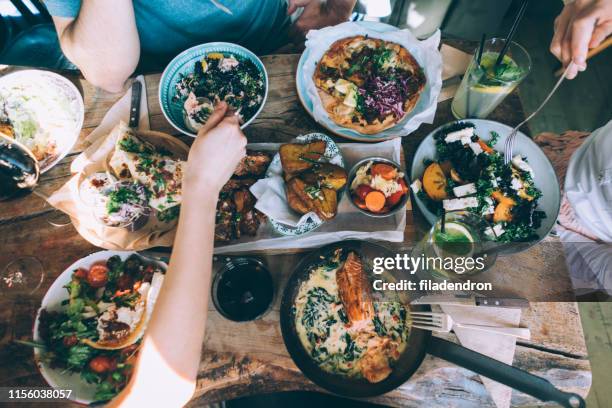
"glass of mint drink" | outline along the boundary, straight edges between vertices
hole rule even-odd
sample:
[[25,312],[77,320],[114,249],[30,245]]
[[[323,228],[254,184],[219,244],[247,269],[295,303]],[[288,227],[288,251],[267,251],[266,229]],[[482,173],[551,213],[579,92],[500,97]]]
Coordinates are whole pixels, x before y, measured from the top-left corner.
[[506,53],[498,66],[496,62],[505,43],[505,39],[493,38],[484,43],[480,64],[476,61],[478,52],[476,50],[452,102],[451,110],[456,119],[475,118],[486,118],[503,100],[509,94],[517,87],[530,71],[531,63],[529,55],[524,48],[515,42],[511,42]]

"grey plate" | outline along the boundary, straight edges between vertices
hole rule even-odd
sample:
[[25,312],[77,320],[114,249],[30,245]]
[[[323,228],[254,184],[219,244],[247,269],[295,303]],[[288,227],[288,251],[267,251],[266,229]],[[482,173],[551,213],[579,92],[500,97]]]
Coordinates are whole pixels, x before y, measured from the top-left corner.
[[[534,171],[534,185],[542,191],[542,196],[539,200],[538,209],[545,212],[546,216],[537,232],[539,239],[531,242],[514,245],[505,248],[502,252],[507,254],[521,252],[538,243],[548,235],[555,224],[559,213],[560,205],[560,189],[558,179],[551,163],[538,145],[522,132],[518,132],[513,155],[519,154],[526,158]],[[436,159],[437,155],[433,135],[441,129],[461,121],[455,121],[439,127],[430,133],[421,143],[416,152],[411,166],[410,175],[411,181],[422,176],[424,170],[423,159]],[[491,131],[497,132],[500,137],[494,148],[498,151],[503,151],[505,140],[512,130],[511,127],[491,120],[472,119],[464,121],[475,124],[475,134],[485,141],[491,140]],[[429,223],[433,224],[438,217],[426,208],[425,203],[413,194],[419,208]]]

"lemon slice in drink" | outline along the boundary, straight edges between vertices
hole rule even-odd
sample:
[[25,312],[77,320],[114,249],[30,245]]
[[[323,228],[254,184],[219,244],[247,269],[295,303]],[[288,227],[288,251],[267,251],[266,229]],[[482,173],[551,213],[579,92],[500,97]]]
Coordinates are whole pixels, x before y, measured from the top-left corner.
[[477,86],[473,86],[469,89],[473,92],[483,93],[490,94],[500,94],[512,92],[510,87],[500,86],[481,86],[475,85]]
[[468,228],[460,223],[454,222],[447,222],[445,226],[445,232],[437,231],[433,234],[431,245],[432,243],[436,255],[443,258],[448,257],[470,257],[474,251],[474,239],[473,235]]

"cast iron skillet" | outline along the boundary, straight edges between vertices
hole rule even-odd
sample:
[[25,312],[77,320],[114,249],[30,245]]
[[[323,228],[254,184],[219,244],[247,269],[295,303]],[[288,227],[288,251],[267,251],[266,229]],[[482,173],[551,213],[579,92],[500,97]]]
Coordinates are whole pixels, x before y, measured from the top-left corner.
[[[329,373],[321,369],[309,355],[300,342],[295,326],[294,305],[300,286],[309,276],[312,269],[330,256],[337,248],[356,251],[361,257],[366,270],[371,274],[373,257],[395,257],[395,253],[384,247],[364,241],[345,241],[320,248],[310,253],[299,263],[288,282],[283,295],[280,312],[282,335],[288,351],[296,365],[312,382],[333,393],[348,397],[369,397],[383,394],[396,388],[408,380],[419,367],[427,352],[431,354],[499,382],[544,401],[553,401],[567,408],[585,408],[585,402],[579,395],[558,390],[548,381],[448,341],[435,337],[427,330],[411,329],[406,349],[395,364],[394,369],[390,376],[378,383],[371,383],[364,379],[353,379],[343,376]],[[403,279],[416,280],[414,275],[387,270],[380,278],[386,281]],[[413,291],[396,292],[403,304],[408,305],[411,298],[419,297],[421,293]],[[430,311],[429,306],[410,305],[410,310]],[[382,295],[379,291],[375,296]]]

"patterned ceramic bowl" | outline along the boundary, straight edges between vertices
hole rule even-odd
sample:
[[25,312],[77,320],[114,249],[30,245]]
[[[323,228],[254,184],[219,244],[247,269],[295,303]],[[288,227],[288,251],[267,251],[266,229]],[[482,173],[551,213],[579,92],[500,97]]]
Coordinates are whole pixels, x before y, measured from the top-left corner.
[[180,80],[182,76],[187,75],[193,72],[195,62],[200,60],[210,53],[220,53],[226,56],[229,54],[240,58],[250,60],[258,69],[263,75],[265,81],[263,99],[259,108],[241,127],[243,129],[247,126],[258,116],[266,102],[268,91],[268,74],[262,62],[257,56],[247,49],[236,44],[220,42],[214,42],[195,46],[184,51],[173,59],[165,69],[160,80],[159,91],[159,102],[163,113],[165,117],[173,127],[182,133],[195,138],[196,135],[185,123],[183,104],[185,98],[176,98],[176,85]]

